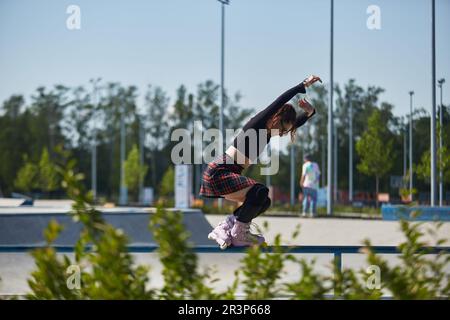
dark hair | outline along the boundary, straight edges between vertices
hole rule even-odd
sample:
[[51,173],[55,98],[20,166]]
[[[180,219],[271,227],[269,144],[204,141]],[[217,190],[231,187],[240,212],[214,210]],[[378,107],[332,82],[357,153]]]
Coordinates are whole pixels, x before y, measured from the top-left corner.
[[[266,128],[269,130],[275,126],[278,122],[281,126],[280,135],[281,136],[290,132],[291,136],[291,141],[295,140],[296,129],[294,125],[296,121],[296,112],[292,104],[286,103],[268,120]],[[284,123],[291,123],[293,127],[289,130],[285,130],[283,124]]]

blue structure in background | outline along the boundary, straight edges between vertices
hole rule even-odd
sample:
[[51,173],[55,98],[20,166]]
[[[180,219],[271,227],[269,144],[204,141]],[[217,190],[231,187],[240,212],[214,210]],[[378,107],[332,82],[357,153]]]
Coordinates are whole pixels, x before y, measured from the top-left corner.
[[450,206],[442,207],[418,206],[394,205],[382,205],[381,211],[383,220],[389,220],[391,221],[403,219],[413,221],[450,221]]

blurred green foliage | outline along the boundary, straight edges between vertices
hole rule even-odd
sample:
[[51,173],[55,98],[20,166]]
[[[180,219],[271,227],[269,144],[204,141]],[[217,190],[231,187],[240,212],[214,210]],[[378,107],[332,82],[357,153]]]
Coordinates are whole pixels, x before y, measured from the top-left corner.
[[134,197],[138,201],[139,189],[140,183],[143,182],[148,170],[148,166],[144,165],[140,163],[140,156],[138,148],[135,143],[132,148],[128,154],[127,158],[124,164],[125,178],[125,183],[128,189]]
[[[282,244],[281,234],[276,236],[270,250],[264,246],[248,247],[235,276],[233,283],[223,292],[216,292],[212,286],[218,280],[213,269],[199,270],[198,257],[189,241],[189,234],[184,227],[182,213],[160,207],[152,215],[149,226],[159,247],[157,251],[162,267],[164,287],[156,289],[149,286],[149,266],[137,265],[133,257],[127,250],[128,240],[122,231],[106,223],[99,212],[93,207],[91,194],[85,191],[82,183],[83,175],[76,172],[74,162],[65,151],[60,150],[62,164],[56,167],[62,178],[62,183],[69,197],[75,201],[71,214],[74,220],[82,223],[81,235],[76,245],[74,258],[56,252],[52,245],[63,228],[53,220],[44,232],[47,247],[32,251],[35,265],[28,282],[31,291],[25,298],[33,299],[236,299],[239,292],[243,292],[246,299],[271,299],[279,297],[287,297],[293,299],[379,299],[384,295],[390,295],[395,299],[425,299],[450,298],[449,255],[444,253],[428,256],[425,248],[430,244],[424,241],[425,232],[423,223],[400,222],[405,239],[399,246],[398,264],[392,265],[381,256],[373,252],[370,242],[366,239],[364,250],[368,266],[379,268],[379,287],[373,285],[378,279],[366,268],[355,270],[344,268],[339,270],[333,262],[328,266],[330,273],[317,272],[315,262],[290,253]],[[444,246],[447,240],[437,237],[442,223],[438,223],[426,230],[436,246]],[[284,282],[285,266],[293,263],[299,266],[298,280]],[[299,225],[290,238],[295,239],[301,230]],[[79,273],[79,287],[75,277]],[[266,223],[264,229],[269,229]]]

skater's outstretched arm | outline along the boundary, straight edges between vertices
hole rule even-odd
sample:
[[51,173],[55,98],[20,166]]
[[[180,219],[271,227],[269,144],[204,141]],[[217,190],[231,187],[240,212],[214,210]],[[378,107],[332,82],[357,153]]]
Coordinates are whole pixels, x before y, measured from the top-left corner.
[[286,91],[267,107],[254,116],[244,127],[244,129],[264,127],[268,119],[278,111],[281,107],[292,99],[296,94],[301,93],[306,93],[306,88],[310,86],[314,83],[318,81],[322,82],[320,78],[316,76],[311,75],[298,85],[293,87]]
[[305,87],[303,82],[298,85],[293,87],[286,91],[282,94],[274,101],[267,107],[258,113],[248,121],[244,127],[244,130],[251,128],[255,128],[264,127],[268,119],[273,115],[286,103],[293,98],[296,94],[301,93],[306,93]]

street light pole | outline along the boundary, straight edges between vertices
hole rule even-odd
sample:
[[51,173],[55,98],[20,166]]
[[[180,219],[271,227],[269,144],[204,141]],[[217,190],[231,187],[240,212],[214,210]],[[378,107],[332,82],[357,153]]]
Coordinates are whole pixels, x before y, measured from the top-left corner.
[[352,203],[353,201],[353,114],[352,97],[350,97],[349,100],[349,202]]
[[[220,106],[219,125],[219,129],[223,139],[225,138],[224,137],[223,117],[224,109],[225,96],[224,87],[224,76],[225,54],[225,5],[229,5],[229,0],[218,0],[221,4],[221,102]],[[225,143],[224,139],[223,144]]]
[[119,204],[122,205],[126,205],[127,201],[127,189],[125,183],[125,174],[124,170],[125,158],[125,147],[126,149],[125,142],[126,144],[125,139],[126,138],[125,133],[126,133],[125,128],[125,118],[124,120],[125,114],[124,107],[122,101],[121,108],[120,131],[120,191]]
[[92,79],[91,82],[93,86],[92,100],[93,114],[93,137],[92,141],[91,160],[91,189],[94,202],[96,201],[97,195],[97,126],[96,119],[95,115],[97,114],[98,100],[99,102],[98,95],[98,84],[101,80],[101,77],[96,79]]
[[404,151],[403,156],[403,176],[406,177],[407,171],[407,125],[405,120],[403,120],[403,134],[404,138],[403,147]]
[[440,89],[440,99],[439,120],[440,125],[439,130],[439,151],[440,149],[439,156],[439,206],[443,207],[443,181],[442,160],[442,154],[441,154],[443,146],[442,134],[443,120],[443,98],[442,87],[444,82],[445,84],[445,80],[446,79],[442,78],[438,81],[438,85]]
[[292,208],[295,204],[295,157],[295,144],[291,142],[291,146],[290,163],[290,202]]
[[328,120],[328,145],[327,182],[327,214],[330,215],[333,213],[333,197],[332,193],[333,171],[333,85],[334,87],[333,78],[333,47],[334,15],[334,0],[330,0],[331,2],[330,9],[330,78],[329,97]]
[[[140,139],[139,148],[139,157],[140,169],[141,171],[144,166],[144,155],[145,149],[144,145],[145,141],[145,131],[143,120],[140,116],[139,119],[139,141]],[[144,196],[143,192],[145,191],[143,190],[144,184],[144,178],[139,172],[139,203],[143,205]]]
[[[266,176],[266,185],[270,190],[271,184],[271,172],[269,172]],[[270,140],[267,146],[267,155],[269,160],[269,164],[270,164],[271,158],[271,147]]]
[[430,189],[431,196],[431,200],[430,204],[432,207],[435,206],[436,194],[436,135],[436,78],[436,65],[435,61],[436,56],[435,51],[435,0],[432,0],[432,41],[431,46],[432,52],[431,57],[432,55],[432,99],[431,122],[431,160],[431,191]]
[[[223,123],[223,114],[225,98],[224,87],[224,72],[225,56],[224,52],[225,48],[225,5],[229,5],[229,0],[218,0],[221,4],[221,88],[221,98],[219,118],[219,130],[222,137],[222,142],[220,148],[221,148],[221,152],[225,151],[225,143],[226,143],[225,139]],[[221,197],[218,202],[219,207],[221,208],[223,203]]]
[[334,185],[334,201],[338,202],[338,136],[337,127],[338,126],[334,125],[334,179],[333,177]]
[[412,144],[413,140],[412,136],[413,120],[413,99],[414,91],[410,91],[409,93],[410,97],[410,112],[409,133],[409,173],[410,177],[409,182],[410,196],[411,201],[413,200],[413,196],[412,192],[413,186],[413,161]]

